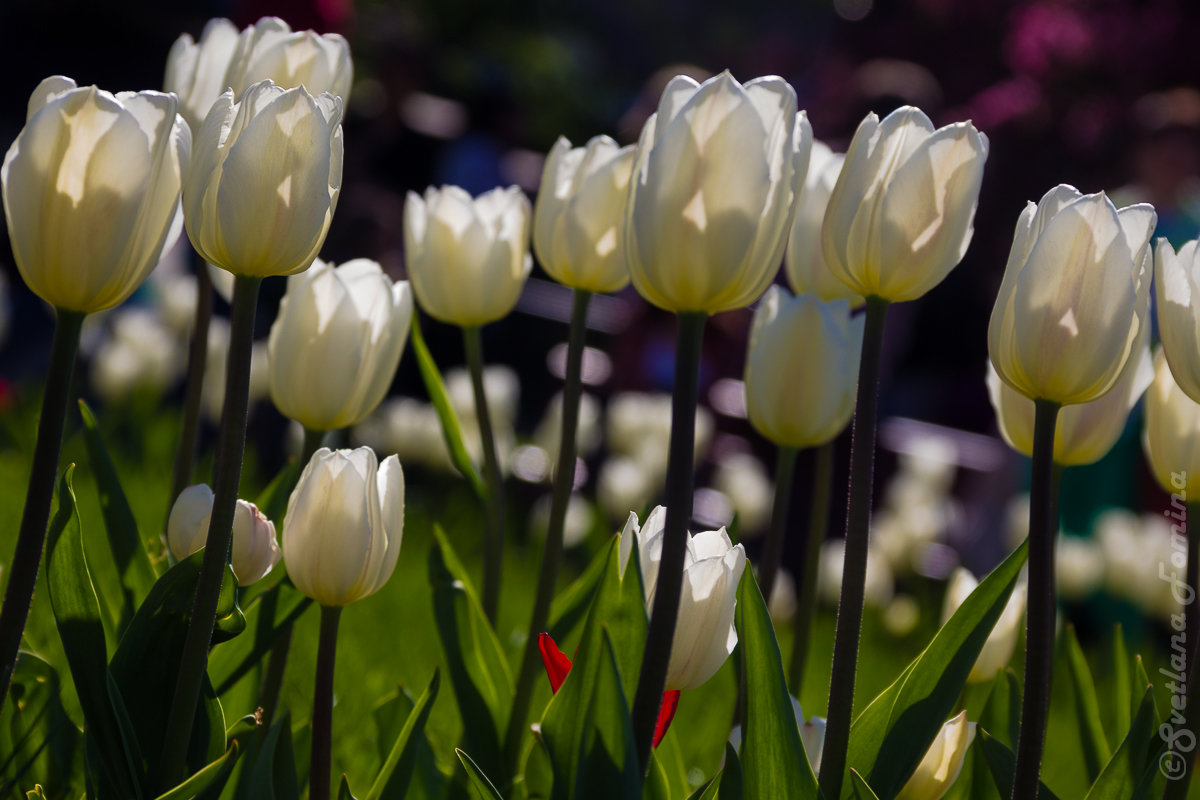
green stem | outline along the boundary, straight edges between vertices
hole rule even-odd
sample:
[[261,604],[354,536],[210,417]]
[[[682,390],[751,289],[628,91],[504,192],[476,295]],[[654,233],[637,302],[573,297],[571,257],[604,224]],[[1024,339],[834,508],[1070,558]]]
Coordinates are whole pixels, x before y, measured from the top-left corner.
[[309,800],[329,800],[331,783],[331,740],[334,672],[338,626],[342,608],[322,606],[321,611],[319,639],[312,720],[312,744],[310,766]]
[[254,322],[261,277],[237,276],[232,307],[230,343],[227,361],[226,388],[214,470],[214,500],[205,552],[197,582],[196,594],[183,647],[175,690],[168,718],[157,785],[163,790],[175,785],[182,779],[196,708],[204,678],[222,579],[229,559],[232,529],[244,454],[248,406],[248,394]]
[[816,608],[817,581],[820,552],[827,533],[832,482],[833,460],[833,441],[814,448],[814,471],[809,523],[806,533],[804,566],[796,588],[797,605],[794,621],[794,640],[789,673],[789,683],[793,696],[801,697],[810,644],[811,630]]
[[168,505],[168,513],[181,492],[192,483],[197,447],[203,383],[207,359],[208,333],[213,303],[213,291],[207,263],[197,256],[196,283],[197,298],[189,351],[183,408],[183,416],[179,443],[174,463],[170,501]]
[[562,400],[560,441],[554,478],[550,515],[535,600],[515,690],[514,699],[505,740],[505,755],[510,775],[516,774],[539,662],[537,636],[547,628],[550,610],[562,560],[564,525],[574,480],[576,455],[576,437],[579,405],[582,392],[581,369],[587,329],[586,321],[591,292],[576,289],[569,331],[566,367]]
[[875,295],[866,299],[866,318],[853,427],[844,565],[834,645],[826,734],[820,770],[820,786],[823,797],[840,798],[845,770],[853,704],[865,585],[868,537],[871,513],[879,374],[884,329],[889,302]]
[[55,326],[31,472],[14,555],[9,563],[8,580],[0,613],[0,708],[7,694],[33,597],[46,534],[57,471],[69,394],[69,389],[85,313],[56,309]]
[[299,463],[299,473],[302,473],[304,469],[315,453],[321,446],[328,431],[314,430],[304,427],[303,440]]
[[[1200,702],[1200,689],[1196,688],[1200,680],[1200,666],[1197,662],[1197,645],[1200,641],[1200,598],[1196,594],[1200,589],[1200,524],[1193,526],[1193,520],[1200,522],[1200,501],[1186,501],[1186,518],[1174,522],[1185,529],[1187,540],[1186,580],[1191,592],[1184,592],[1184,599],[1191,598],[1185,605],[1185,647],[1187,671],[1186,689],[1173,679],[1167,686],[1174,692],[1185,691],[1184,725],[1174,727],[1169,746],[1174,755],[1167,764],[1181,768],[1178,777],[1172,770],[1163,795],[1164,800],[1183,800],[1187,797],[1197,754],[1195,744],[1200,733],[1200,720],[1195,710]],[[1185,751],[1180,745],[1193,745]],[[1179,494],[1173,493],[1172,503]]]
[[639,761],[643,774],[649,765],[653,735],[664,689],[677,618],[687,537],[687,526],[691,518],[693,503],[694,447],[695,417],[698,399],[698,381],[704,329],[707,317],[702,311],[678,314],[676,354],[668,467],[665,491],[667,507],[658,580],[632,712],[632,722]]
[[793,479],[798,450],[793,447],[782,446],[778,448],[775,476],[775,487],[771,521],[764,546],[763,556],[759,567],[758,582],[763,598],[769,603],[782,558],[788,513],[792,491]]
[[1056,541],[1058,533],[1056,485],[1053,457],[1055,431],[1059,404],[1038,399],[1035,403],[1035,416],[1030,503],[1028,567],[1028,603],[1026,633],[1026,659],[1021,719],[1017,745],[1017,757],[1013,785],[1013,800],[1037,797],[1049,704],[1053,660],[1056,614],[1056,595],[1054,562]]
[[488,486],[488,534],[485,539],[482,605],[489,621],[495,625],[499,606],[505,521],[503,483],[484,385],[481,329],[477,326],[463,327],[464,346],[475,399],[476,414],[480,429],[483,450],[485,478]]

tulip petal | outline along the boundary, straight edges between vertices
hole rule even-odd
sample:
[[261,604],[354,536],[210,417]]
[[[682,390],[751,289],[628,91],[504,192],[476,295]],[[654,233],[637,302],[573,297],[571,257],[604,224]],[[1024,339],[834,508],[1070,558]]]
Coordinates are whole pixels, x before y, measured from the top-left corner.
[[572,661],[560,651],[550,634],[542,632],[538,636],[538,644],[545,668],[553,693],[557,693],[572,668]]

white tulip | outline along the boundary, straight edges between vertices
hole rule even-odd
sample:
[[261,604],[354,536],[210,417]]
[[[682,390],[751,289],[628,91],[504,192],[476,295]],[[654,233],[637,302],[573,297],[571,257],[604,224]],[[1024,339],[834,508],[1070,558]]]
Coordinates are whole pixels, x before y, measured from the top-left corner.
[[798,185],[795,198],[795,215],[791,226],[785,251],[785,265],[788,282],[794,295],[812,294],[826,302],[839,299],[847,300],[853,307],[861,306],[865,300],[831,271],[825,259],[822,242],[822,226],[829,200],[841,170],[845,155],[833,153],[823,142],[814,140],[807,171],[803,173],[797,171],[794,178]]
[[1157,314],[1163,350],[1176,383],[1192,399],[1200,403],[1200,247],[1195,239],[1188,241],[1176,252],[1167,239],[1159,238],[1156,243],[1154,258]]
[[227,78],[230,62],[239,43],[239,30],[229,19],[217,18],[207,22],[198,43],[189,33],[182,34],[175,42],[168,53],[164,84],[165,91],[176,93],[179,99],[180,112],[192,128],[198,129],[221,93],[228,87]]
[[285,88],[304,86],[314,95],[326,92],[342,99],[343,104],[349,99],[353,76],[353,68],[349,46],[345,38],[336,33],[320,35],[312,31],[294,32],[284,20],[276,17],[266,17],[242,31],[230,60],[225,82],[239,96],[251,85],[268,79]]
[[[1019,583],[1013,589],[1005,607],[993,628],[969,674],[968,682],[990,681],[995,675],[1006,667],[1011,659],[1016,643],[1018,631],[1024,620],[1026,589],[1023,583]],[[978,580],[965,568],[959,567],[952,575],[948,584],[943,606],[943,624],[978,586]]]
[[1164,347],[1155,353],[1153,382],[1146,394],[1143,443],[1143,448],[1153,475],[1163,489],[1171,493],[1183,493],[1186,500],[1190,501],[1200,495],[1200,405],[1183,391],[1175,379],[1167,359]]
[[[280,560],[282,552],[277,542],[274,523],[265,517],[253,503],[239,499],[236,506],[232,532],[231,563],[240,586],[249,586],[266,576]],[[167,530],[167,543],[175,558],[180,561],[206,546],[214,496],[212,490],[204,483],[185,488],[176,500],[169,515]]]

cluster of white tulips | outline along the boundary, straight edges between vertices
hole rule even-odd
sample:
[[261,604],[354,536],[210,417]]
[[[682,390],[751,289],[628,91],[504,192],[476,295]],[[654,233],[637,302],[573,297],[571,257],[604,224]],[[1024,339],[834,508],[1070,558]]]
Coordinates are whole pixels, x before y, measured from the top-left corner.
[[[1156,212],[1059,185],[1021,212],[988,332],[988,386],[1004,440],[1034,461],[1026,543],[988,577],[954,574],[936,640],[875,703],[854,702],[863,603],[892,604],[896,631],[913,629],[915,600],[892,601],[892,581],[952,518],[951,470],[906,461],[870,536],[880,355],[889,305],[924,297],[961,261],[970,243],[989,142],[969,121],[938,128],[916,107],[864,119],[843,156],[817,140],[791,86],[780,77],[672,79],[634,147],[599,136],[578,148],[561,138],[549,152],[535,204],[516,186],[472,196],[455,185],[408,192],[401,221],[408,280],[394,280],[366,257],[335,265],[319,258],[342,192],[343,115],[354,77],[347,41],[267,18],[241,31],[224,19],[179,40],[168,55],[165,92],[112,93],[55,75],[33,89],[26,125],[8,151],[0,178],[14,259],[26,286],[55,310],[55,334],[26,503],[0,615],[0,703],[9,692],[44,546],[52,604],[84,712],[89,792],[101,797],[255,796],[255,774],[280,774],[293,735],[285,716],[271,724],[295,616],[261,617],[250,659],[270,659],[254,730],[227,734],[208,659],[240,632],[237,586],[269,613],[294,590],[321,607],[307,797],[331,798],[334,660],[341,609],[381,590],[397,567],[404,530],[405,480],[398,456],[319,446],[327,433],[358,427],[355,437],[452,466],[468,481],[482,508],[483,582],[477,594],[440,533],[429,572],[437,623],[463,723],[467,780],[483,796],[536,796],[523,772],[535,732],[550,761],[554,796],[674,796],[660,787],[660,747],[683,692],[702,686],[738,651],[743,713],[722,773],[694,795],[752,797],[940,799],[950,790],[973,747],[985,748],[999,792],[1019,800],[1038,796],[1055,642],[1056,562],[1058,472],[1098,460],[1112,448],[1136,402],[1146,394],[1145,450],[1158,482],[1191,504],[1200,474],[1200,250],[1151,244]],[[113,659],[77,632],[97,599],[71,531],[72,475],[57,464],[83,318],[129,299],[185,230],[199,264],[180,451],[165,538],[171,570],[147,562]],[[614,398],[607,411],[609,459],[598,477],[601,505],[624,523],[586,592],[567,592],[583,631],[574,661],[549,636],[563,551],[586,527],[572,518],[576,454],[595,446],[602,414],[580,386],[590,297],[631,283],[645,300],[679,318],[673,395]],[[750,528],[768,527],[756,576],[726,528],[692,533],[695,459],[712,434],[713,420],[697,409],[699,362],[707,317],[756,304],[744,369],[746,417],[779,452],[773,490],[757,461],[728,466],[716,483],[742,498]],[[534,446],[513,447],[519,379],[484,367],[482,329],[513,312],[536,255],[547,274],[574,291],[564,382]],[[515,676],[496,632],[508,527],[504,475],[525,472],[552,483],[536,595]],[[239,499],[249,400],[259,390],[305,431],[301,457],[277,479],[268,503]],[[179,380],[166,321],[121,319],[94,380],[100,390]],[[1026,620],[1019,737],[1008,743],[980,734],[958,697],[966,685],[1002,681]],[[806,717],[798,710],[819,581],[839,606],[826,719]],[[846,537],[823,546],[832,476],[832,443],[854,418]],[[416,309],[462,330],[467,371],[443,381],[421,338]],[[399,770],[438,690],[436,674],[367,797],[403,796]],[[807,536],[785,537],[797,453],[812,449],[815,467]],[[786,675],[764,602],[785,579],[795,599],[792,665]],[[196,415],[205,403],[220,420],[212,485],[194,482]],[[255,367],[254,325],[261,281],[287,277],[286,292]],[[386,399],[405,348],[416,350],[430,405]],[[166,678],[138,693],[132,648],[162,641]],[[210,319],[209,268],[232,285],[229,329]],[[803,552],[804,573],[784,578],[779,570],[788,538]],[[1161,350],[1150,352],[1150,279],[1156,278]],[[543,667],[556,694],[543,711],[534,707],[534,685]],[[1195,590],[1200,560],[1190,549],[1185,584]],[[1200,615],[1188,606],[1184,628],[1200,635]]]

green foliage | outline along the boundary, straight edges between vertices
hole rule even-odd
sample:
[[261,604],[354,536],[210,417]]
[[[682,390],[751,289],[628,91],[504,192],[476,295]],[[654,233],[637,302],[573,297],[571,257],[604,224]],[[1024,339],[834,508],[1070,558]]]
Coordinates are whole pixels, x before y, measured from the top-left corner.
[[467,774],[474,793],[478,800],[504,800],[494,785],[469,755],[461,749],[456,748],[455,752]]
[[1111,751],[1105,735],[1100,716],[1099,701],[1096,694],[1093,678],[1072,626],[1068,626],[1064,638],[1064,648],[1075,701],[1078,729],[1089,779],[1094,781],[1111,757]]
[[396,739],[386,760],[364,800],[400,799],[405,796],[414,772],[420,744],[424,742],[424,729],[440,686],[440,673],[435,671],[428,688],[417,702]]

